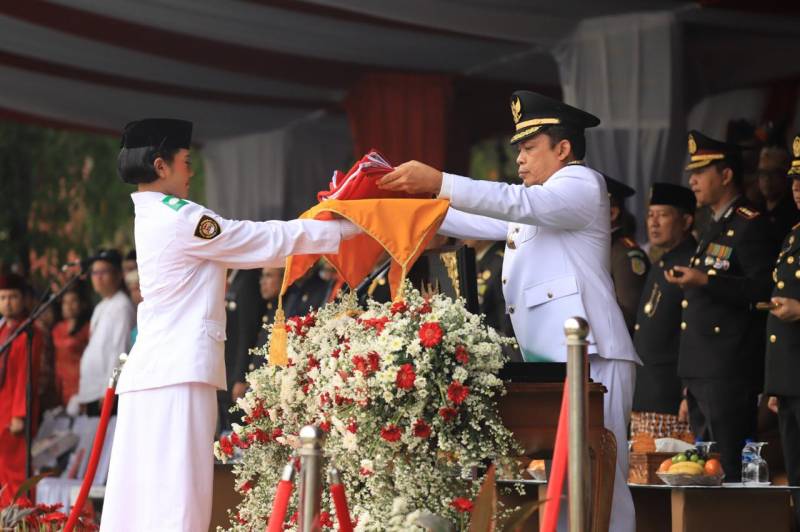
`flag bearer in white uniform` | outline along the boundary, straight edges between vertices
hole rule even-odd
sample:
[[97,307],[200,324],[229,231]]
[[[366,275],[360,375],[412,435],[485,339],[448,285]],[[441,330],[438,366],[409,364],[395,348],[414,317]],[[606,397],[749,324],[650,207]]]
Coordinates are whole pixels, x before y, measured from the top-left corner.
[[611,523],[611,532],[634,532],[635,524],[633,503],[627,484],[628,460],[627,432],[635,380],[635,365],[640,363],[616,300],[610,273],[610,239],[609,200],[603,176],[581,163],[585,150],[584,129],[599,125],[599,119],[581,110],[532,92],[518,90],[511,97],[512,116],[516,127],[511,142],[519,147],[517,162],[523,184],[517,185],[475,180],[445,173],[415,161],[407,162],[385,176],[380,184],[383,188],[418,193],[431,193],[450,200],[451,207],[439,233],[465,239],[506,240],[502,278],[503,292],[516,336],[526,361],[566,361],[563,331],[564,320],[575,315],[587,318],[591,328],[589,352],[591,377],[609,388],[605,398],[605,424],[616,436],[618,449]]
[[278,221],[260,222],[227,220],[187,199],[192,172],[189,152],[192,124],[181,120],[147,119],[126,125],[117,166],[123,181],[139,186],[132,196],[135,208],[135,241],[143,302],[138,306],[138,336],[118,383],[119,409],[101,525],[103,532],[207,531],[210,523],[213,475],[213,441],[217,409],[215,391],[226,387],[223,347],[225,336],[225,281],[227,268],[280,267],[289,254],[336,253],[341,240],[356,235],[360,231],[347,221]]

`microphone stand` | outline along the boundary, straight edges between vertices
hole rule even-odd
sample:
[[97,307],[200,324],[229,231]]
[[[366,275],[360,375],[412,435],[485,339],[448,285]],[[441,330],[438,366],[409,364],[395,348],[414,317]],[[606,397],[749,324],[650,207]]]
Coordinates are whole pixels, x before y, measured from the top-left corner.
[[26,452],[26,478],[32,478],[32,459],[31,455],[32,437],[33,413],[32,407],[33,403],[33,329],[35,320],[49,307],[56,301],[86,273],[87,268],[82,264],[81,271],[68,280],[58,291],[45,300],[41,301],[26,320],[16,329],[0,347],[0,358],[10,348],[15,339],[23,333],[27,332],[26,352],[26,409],[25,430]]
[[364,305],[366,302],[368,290],[373,281],[388,272],[391,265],[391,259],[389,259],[376,268],[356,287],[355,292],[359,305]]

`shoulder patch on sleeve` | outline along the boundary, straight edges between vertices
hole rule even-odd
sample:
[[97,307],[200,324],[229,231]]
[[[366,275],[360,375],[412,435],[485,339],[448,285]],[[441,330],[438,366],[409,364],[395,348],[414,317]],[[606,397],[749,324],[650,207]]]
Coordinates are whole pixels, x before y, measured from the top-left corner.
[[631,257],[631,268],[634,274],[641,276],[645,274],[647,270],[647,265],[643,258],[636,256],[638,257]]
[[168,195],[163,198],[162,203],[175,211],[179,211],[183,207],[188,204],[188,201],[171,195]]
[[748,220],[754,219],[761,214],[757,211],[744,206],[737,208],[736,213]]
[[219,223],[208,215],[202,215],[195,229],[194,236],[203,239],[209,240],[214,238],[221,234],[221,229]]

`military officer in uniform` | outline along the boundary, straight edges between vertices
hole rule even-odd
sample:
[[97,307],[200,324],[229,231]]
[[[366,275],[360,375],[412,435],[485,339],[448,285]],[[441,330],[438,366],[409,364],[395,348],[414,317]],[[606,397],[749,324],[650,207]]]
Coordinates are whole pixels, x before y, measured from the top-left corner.
[[[800,288],[800,222],[791,229],[783,242],[773,274],[772,308],[767,319],[767,332],[764,392],[770,396],[769,403],[771,409],[777,411],[783,451],[789,483],[794,486],[800,485],[800,385]],[[800,209],[800,132],[793,140],[793,159],[788,173],[792,181],[792,193],[796,209]],[[795,491],[793,495],[796,522],[800,525],[800,495]]]
[[[248,386],[246,379],[246,374],[263,365],[265,361],[264,357],[250,355],[250,349],[266,345],[278,306],[278,298],[284,274],[284,268],[264,268],[260,271],[258,283],[258,293],[261,304],[257,312],[258,320],[253,327],[253,339],[249,346],[241,350],[239,356],[233,361],[232,372],[234,382],[231,388],[231,398],[233,402],[244,396]],[[295,314],[285,306],[284,311]]]
[[665,250],[659,260],[653,264],[647,276],[638,308],[634,336],[634,346],[644,365],[638,367],[631,425],[631,434],[646,433],[654,437],[676,437],[688,432],[688,422],[677,419],[683,387],[678,374],[678,360],[682,309],[685,304],[682,289],[666,281],[664,273],[674,267],[688,264],[698,244],[691,233],[696,202],[691,190],[683,186],[666,183],[654,183],[651,188],[647,219],[648,240],[654,245]]
[[635,190],[627,185],[608,176],[603,174],[608,189],[612,237],[611,238],[611,275],[614,285],[616,298],[624,317],[631,336],[636,319],[637,308],[650,266],[650,262],[646,254],[638,245],[632,236],[633,228],[626,228],[624,221],[630,215],[625,208],[625,199],[635,194]]
[[501,279],[505,245],[504,241],[493,242],[489,241],[471,240],[464,243],[476,250],[476,265],[478,296],[478,301],[481,313],[485,315],[487,324],[506,336],[513,336],[513,331],[503,296]]
[[342,239],[360,233],[349,221],[276,221],[260,222],[228,220],[187,199],[192,172],[189,152],[192,124],[181,120],[147,119],[126,125],[118,158],[118,170],[124,182],[138,185],[138,191],[132,194],[135,210],[135,239],[143,300],[138,309],[139,335],[118,382],[119,410],[107,484],[101,530],[117,532],[139,531],[207,531],[210,522],[213,475],[212,447],[216,417],[215,391],[226,387],[223,345],[225,338],[225,269],[281,266],[289,254],[337,253]]
[[517,161],[521,185],[476,180],[445,173],[417,161],[405,162],[378,182],[384,188],[415,193],[433,193],[450,200],[450,208],[439,233],[463,239],[506,240],[501,283],[515,334],[525,361],[566,361],[563,332],[564,320],[574,316],[584,316],[592,328],[589,338],[591,378],[607,386],[609,391],[605,396],[605,424],[616,435],[618,450],[610,530],[617,532],[633,532],[635,525],[634,507],[627,483],[628,457],[627,436],[636,365],[639,361],[614,294],[610,273],[610,207],[605,181],[600,173],[585,166],[582,161],[585,151],[584,129],[600,124],[598,118],[577,108],[529,91],[516,91],[511,98],[511,108],[516,130],[510,141],[520,149]]
[[248,357],[249,348],[255,345],[261,312],[264,302],[259,293],[259,285],[260,269],[235,269],[228,272],[227,287],[225,295],[226,317],[226,331],[225,356],[227,389],[223,391],[218,391],[217,397],[220,407],[218,426],[222,429],[228,428],[233,420],[233,416],[229,411],[232,405],[231,397],[235,389],[238,377],[237,369],[239,360],[244,357]]
[[782,241],[794,225],[800,221],[800,213],[794,203],[789,185],[786,181],[786,176],[789,169],[789,154],[783,146],[768,145],[762,148],[760,152],[757,172],[759,189],[765,200],[765,210],[764,215],[772,227],[774,238],[778,241]]
[[765,315],[755,309],[756,303],[766,301],[771,291],[770,274],[776,247],[771,240],[767,220],[747,204],[741,189],[741,154],[740,147],[712,139],[696,131],[689,133],[689,183],[699,205],[709,206],[713,215],[710,225],[703,231],[690,265],[674,267],[665,273],[666,279],[683,290],[685,303],[682,311],[681,334],[678,371],[686,386],[689,419],[693,431],[699,439],[717,442],[727,480],[737,481],[740,477],[740,454],[746,438],[756,436],[757,398],[763,382]]

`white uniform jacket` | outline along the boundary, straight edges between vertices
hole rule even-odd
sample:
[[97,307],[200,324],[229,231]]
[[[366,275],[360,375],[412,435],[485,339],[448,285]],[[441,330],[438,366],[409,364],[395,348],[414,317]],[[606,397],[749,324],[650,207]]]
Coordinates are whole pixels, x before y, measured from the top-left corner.
[[566,352],[563,325],[568,317],[578,316],[586,318],[591,327],[589,351],[608,359],[628,360],[640,363],[616,300],[610,273],[610,211],[607,191],[602,174],[580,165],[568,165],[551,176],[543,185],[525,186],[483,181],[445,174],[440,197],[449,197],[451,206],[439,233],[460,238],[507,241],[502,272],[503,292],[516,336],[526,361],[566,361]]
[[268,266],[281,267],[290,254],[333,253],[338,250],[341,237],[340,222],[304,221],[299,220],[258,222],[226,220],[196,203],[155,192],[135,192],[132,196],[135,207],[135,237],[142,301],[138,308],[138,335],[121,375],[117,389],[120,393],[191,382],[206,383],[221,389],[226,389],[224,350],[226,319],[224,301],[227,268],[249,269]]

